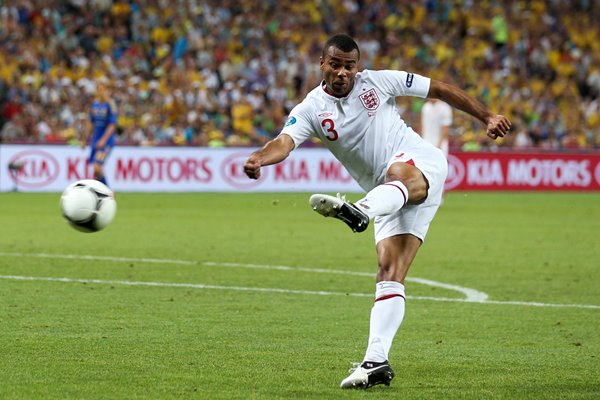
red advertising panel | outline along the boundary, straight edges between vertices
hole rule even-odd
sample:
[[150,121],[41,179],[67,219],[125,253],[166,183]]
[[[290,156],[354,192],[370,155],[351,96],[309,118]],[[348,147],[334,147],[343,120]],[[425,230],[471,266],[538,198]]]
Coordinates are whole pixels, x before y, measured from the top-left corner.
[[541,190],[564,191],[595,191],[600,190],[600,154],[596,153],[582,154],[540,153],[454,153],[448,156],[449,168],[449,174],[446,183],[446,190],[511,190],[522,191]]

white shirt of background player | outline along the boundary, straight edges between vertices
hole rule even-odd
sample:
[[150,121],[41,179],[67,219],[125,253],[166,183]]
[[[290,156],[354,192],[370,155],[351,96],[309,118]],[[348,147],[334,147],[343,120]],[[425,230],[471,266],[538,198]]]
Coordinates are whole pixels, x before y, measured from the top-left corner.
[[434,99],[429,99],[423,106],[421,112],[421,135],[426,140],[442,150],[446,156],[448,155],[449,139],[449,130],[453,120],[452,109],[448,104],[440,100]]

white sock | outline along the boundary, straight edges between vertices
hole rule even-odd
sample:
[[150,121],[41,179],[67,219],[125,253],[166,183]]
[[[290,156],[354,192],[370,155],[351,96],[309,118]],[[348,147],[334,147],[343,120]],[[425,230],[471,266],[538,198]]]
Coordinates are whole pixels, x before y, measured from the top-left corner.
[[401,209],[406,203],[408,199],[408,190],[402,182],[398,181],[391,181],[375,187],[370,191],[362,199],[358,200],[355,204],[372,219],[376,216],[389,215]]
[[388,360],[388,355],[394,338],[403,320],[405,308],[405,294],[403,284],[393,281],[383,281],[376,284],[376,290],[375,303],[371,311],[369,340],[367,350],[363,361],[382,362]]

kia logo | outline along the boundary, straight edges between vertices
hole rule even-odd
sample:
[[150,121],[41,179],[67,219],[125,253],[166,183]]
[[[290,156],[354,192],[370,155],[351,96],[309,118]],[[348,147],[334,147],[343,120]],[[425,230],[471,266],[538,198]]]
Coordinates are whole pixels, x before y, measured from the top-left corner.
[[455,156],[449,154],[447,159],[448,161],[448,175],[444,186],[445,190],[450,190],[457,187],[461,184],[465,177],[465,168],[461,160]]
[[256,186],[260,184],[267,174],[267,170],[263,167],[261,170],[261,177],[257,180],[248,178],[244,171],[244,164],[249,155],[248,153],[234,153],[225,158],[222,162],[221,167],[221,174],[225,182],[237,189],[248,189]]
[[594,174],[597,184],[600,185],[600,163],[599,161],[595,168]]
[[26,150],[15,154],[10,160],[8,165],[12,167],[10,175],[15,184],[27,188],[41,188],[50,184],[56,180],[59,174],[59,163],[53,155],[47,152],[39,150]]

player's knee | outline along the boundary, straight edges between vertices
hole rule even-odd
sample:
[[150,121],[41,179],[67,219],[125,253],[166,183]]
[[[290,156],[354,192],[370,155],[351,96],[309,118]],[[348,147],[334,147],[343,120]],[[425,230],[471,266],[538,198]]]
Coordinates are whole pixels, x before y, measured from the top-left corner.
[[385,249],[381,249],[378,255],[378,262],[377,281],[403,281],[408,266],[403,264],[403,258],[395,255],[395,251],[385,251]]
[[407,267],[403,265],[396,260],[393,262],[380,260],[378,264],[377,279],[378,282],[383,281],[394,281],[403,282],[406,273]]
[[400,181],[406,186],[409,195],[408,202],[413,204],[421,202],[425,200],[427,196],[428,186],[427,181],[420,170],[412,165],[405,163],[398,163],[391,166],[388,170],[386,176],[386,181]]
[[394,268],[392,264],[379,262],[378,266],[377,277],[377,281],[390,281],[394,275],[395,268]]

